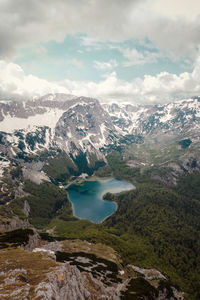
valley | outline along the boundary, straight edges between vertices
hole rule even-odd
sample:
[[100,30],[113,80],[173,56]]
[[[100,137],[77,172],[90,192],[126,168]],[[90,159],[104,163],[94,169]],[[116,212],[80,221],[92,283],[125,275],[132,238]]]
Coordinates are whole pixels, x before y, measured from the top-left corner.
[[[53,278],[55,278],[57,299],[65,289],[59,288],[60,281],[67,286],[67,276],[74,273],[75,279],[84,275],[85,281],[81,283],[81,292],[77,286],[76,292],[88,294],[88,299],[100,299],[97,292],[101,287],[106,299],[199,299],[200,221],[199,185],[200,175],[200,139],[199,135],[200,117],[200,98],[196,97],[167,104],[150,106],[122,104],[102,104],[96,99],[60,94],[50,94],[38,99],[24,102],[0,101],[0,244],[2,256],[7,250],[10,255],[10,268],[14,266],[13,257],[19,254],[19,259],[26,252],[27,261],[33,256],[36,261],[42,258],[44,265],[44,272],[38,281],[29,275],[29,269],[19,260],[20,268],[26,270],[26,275],[15,273],[16,284],[22,288],[21,296],[27,288],[19,277],[25,276],[24,282],[30,282],[32,299],[38,299],[45,280],[49,282],[49,291],[53,292]],[[83,210],[92,205],[88,202],[88,193],[93,200],[96,195],[104,200],[94,202],[95,218]],[[1,299],[8,299],[13,292],[5,278],[5,273],[0,276],[2,287],[8,291]],[[58,261],[46,256],[43,250],[40,254],[31,251],[42,247],[60,255]],[[73,210],[70,193],[76,193],[80,214]],[[101,281],[101,264],[105,264],[105,268],[112,276],[108,276]],[[24,236],[14,230],[26,230],[27,228],[34,231]],[[142,273],[148,274],[151,269],[157,282]],[[104,188],[99,182],[105,178],[114,178],[105,182]],[[0,265],[6,272],[10,272],[2,260]],[[115,288],[117,290],[116,298],[109,298]],[[98,203],[106,203],[102,213]],[[106,285],[111,279],[110,291]],[[117,269],[110,261],[117,263]],[[18,235],[22,238],[15,242]],[[90,181],[92,177],[99,180]],[[68,195],[63,187],[67,187]],[[71,289],[69,285],[65,293]],[[100,264],[95,267],[96,261]],[[65,268],[69,269],[68,275]]]
[[45,0],[0,0],[0,300],[200,300],[200,1],[196,0],[100,0]]

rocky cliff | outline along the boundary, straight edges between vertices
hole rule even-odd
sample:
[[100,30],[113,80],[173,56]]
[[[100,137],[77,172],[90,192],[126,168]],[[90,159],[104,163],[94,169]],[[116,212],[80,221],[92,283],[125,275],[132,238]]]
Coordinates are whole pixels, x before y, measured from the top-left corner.
[[[95,245],[86,242],[74,241],[54,242],[50,243],[39,240],[37,236],[40,246],[35,248],[36,244],[31,243],[30,249],[30,238],[27,245],[22,246],[26,251],[16,247],[16,244],[10,244],[9,249],[4,245],[4,249],[0,249],[0,297],[2,300],[13,299],[58,300],[98,300],[103,299],[107,300],[134,299],[150,299],[161,300],[167,299],[176,300],[174,299],[184,300],[183,293],[168,284],[167,278],[158,271],[154,269],[142,269],[132,265],[124,267],[120,264],[120,259],[115,253],[112,248],[99,244]],[[18,243],[23,242],[22,236],[26,239],[27,235],[34,232],[22,230],[14,233],[18,238]],[[0,247],[3,241],[11,242],[12,231],[0,235]],[[109,253],[107,259],[103,258],[104,254],[100,249]],[[35,234],[31,234],[33,240]]]

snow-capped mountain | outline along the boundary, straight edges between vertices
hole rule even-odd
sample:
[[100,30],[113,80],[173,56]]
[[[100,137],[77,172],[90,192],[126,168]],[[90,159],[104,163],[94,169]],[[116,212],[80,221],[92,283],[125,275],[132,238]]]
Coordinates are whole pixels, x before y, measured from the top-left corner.
[[39,99],[25,102],[3,101],[0,102],[0,152],[1,176],[13,160],[24,159],[28,155],[36,155],[44,151],[59,150],[63,151],[73,159],[75,159],[79,156],[84,155],[86,161],[85,164],[95,165],[96,161],[105,160],[102,149],[112,144],[117,143],[120,138],[119,134],[112,123],[112,120],[108,113],[103,109],[98,100],[87,98],[61,94],[47,95]]
[[116,129],[119,129],[128,134],[134,134],[149,135],[155,133],[157,133],[162,130],[162,132],[172,131],[177,133],[177,131],[182,132],[186,132],[186,130],[195,130],[197,131],[200,127],[200,97],[197,97],[193,99],[187,99],[163,105],[142,106],[140,105],[136,106],[128,104],[123,104],[119,105],[114,103],[110,105],[103,104],[105,109],[110,115],[114,125]]
[[[34,151],[51,146],[53,142],[61,146],[68,152],[71,151],[70,144],[72,141],[78,149],[87,150],[86,144],[98,149],[109,143],[111,143],[114,136],[108,136],[113,132],[117,133],[115,128],[109,115],[102,107],[98,101],[94,99],[59,94],[57,95],[49,95],[34,101],[20,102],[10,102],[0,101],[0,131],[5,134],[8,141],[14,146],[18,147],[19,143],[23,141],[24,150],[29,151]],[[36,140],[29,144],[30,135]]]
[[12,102],[0,101],[0,128],[2,140],[7,141],[12,149],[13,155],[20,151],[32,153],[53,147],[59,147],[67,153],[72,153],[76,156],[79,150],[84,152],[89,151],[93,151],[101,156],[99,150],[118,142],[126,132],[117,127],[114,123],[110,115],[96,99],[66,95],[62,94],[48,95],[36,100],[24,102]]
[[79,156],[84,154],[89,165],[91,162],[91,154],[94,161],[105,160],[105,156],[111,149],[134,143],[143,143],[145,139],[157,136],[171,135],[176,136],[180,139],[191,138],[193,143],[199,143],[200,115],[200,98],[187,99],[163,105],[152,105],[152,106],[124,104],[102,104],[96,99],[63,94],[49,94],[38,99],[27,101],[0,101],[0,162],[1,166],[0,177],[13,159],[23,159],[27,155],[36,155],[44,151],[48,151],[54,149],[59,149],[65,152],[71,159],[75,159]]

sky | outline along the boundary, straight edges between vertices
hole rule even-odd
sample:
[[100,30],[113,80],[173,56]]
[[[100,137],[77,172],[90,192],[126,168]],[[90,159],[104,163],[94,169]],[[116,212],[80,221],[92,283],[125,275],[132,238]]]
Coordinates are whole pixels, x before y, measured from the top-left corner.
[[104,102],[126,102],[148,104],[170,102],[179,99],[200,95],[200,0],[76,0],[0,0],[0,98],[20,96],[27,98],[37,97],[50,93],[63,93],[96,98]]

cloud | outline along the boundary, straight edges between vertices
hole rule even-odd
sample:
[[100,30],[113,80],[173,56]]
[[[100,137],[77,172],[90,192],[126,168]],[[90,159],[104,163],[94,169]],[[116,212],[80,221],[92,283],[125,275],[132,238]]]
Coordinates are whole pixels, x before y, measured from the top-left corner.
[[153,103],[164,103],[173,101],[179,99],[200,95],[200,58],[198,58],[194,66],[193,73],[185,72],[178,75],[166,72],[161,72],[155,76],[145,75],[143,79],[137,78],[130,82],[118,78],[116,72],[112,72],[103,80],[99,82],[87,81],[78,81],[65,80],[59,83],[61,85],[67,88],[70,93],[81,96],[81,95],[98,98],[103,101],[125,101],[148,104]]
[[200,5],[199,0],[192,0],[188,1],[178,0],[167,0],[169,1],[163,0],[155,0],[153,3],[153,7],[156,12],[165,16],[169,16],[173,17],[182,16],[189,20],[194,20],[199,16],[200,12]]
[[84,37],[81,37],[81,43],[83,46],[87,46],[98,47],[100,46],[100,44],[98,40],[94,38],[86,36],[82,36]]
[[[131,8],[140,1],[138,0],[126,0],[126,9],[121,10],[124,6],[124,1],[120,0],[111,1],[101,0],[81,0],[77,1],[69,0],[68,1],[62,0],[48,0],[44,1],[36,0],[21,0],[17,1],[9,0],[0,0],[0,56],[7,57],[14,55],[19,48],[39,42],[46,42],[52,40],[63,41],[67,34],[84,33],[91,35],[92,39],[96,38],[97,40],[104,37],[106,27],[108,32],[117,32],[121,26],[119,23],[114,23],[119,17],[118,21],[122,22],[125,20],[126,10]],[[106,38],[110,37],[110,33]]]
[[94,62],[94,67],[97,69],[101,70],[105,70],[108,69],[106,70],[112,69],[118,66],[118,64],[116,60],[113,59],[107,62],[95,61]]
[[[71,0],[66,1],[64,0],[48,0],[44,1],[36,0],[0,0],[0,57],[11,57],[16,54],[19,49],[26,46],[41,42],[45,43],[50,40],[63,41],[67,34],[85,33],[89,38],[83,41],[88,46],[95,45],[95,41],[123,41],[129,39],[136,39],[141,40],[148,38],[157,48],[172,51],[177,55],[188,55],[194,58],[197,56],[197,49],[200,43],[200,17],[197,15],[200,10],[200,2],[196,0],[191,0],[193,4],[192,11],[188,9],[186,1],[181,1],[181,10],[177,4],[181,0],[170,0],[171,5],[174,9],[175,13],[171,13],[168,7],[165,14],[162,13],[166,6],[165,1],[163,7],[158,5],[159,0],[100,0],[81,0],[77,1]],[[186,17],[189,10],[192,17]]]
[[112,72],[99,82],[89,81],[75,81],[66,79],[58,82],[50,82],[32,75],[25,75],[24,71],[18,65],[4,61],[0,61],[0,95],[19,95],[31,98],[35,96],[41,96],[48,93],[64,93],[73,94],[79,96],[89,96],[104,101],[128,101],[134,103],[141,103],[145,104],[156,103],[164,103],[173,101],[177,99],[200,95],[200,56],[196,62],[193,70],[191,73],[185,72],[178,75],[165,72],[161,72],[155,76],[145,75],[143,79],[137,78],[130,82],[118,78],[116,72]]
[[150,104],[155,103],[161,103],[172,102],[178,99],[190,97],[197,95],[200,95],[200,84],[198,78],[200,77],[200,73],[198,69],[198,75],[195,79],[195,70],[191,73],[183,73],[178,76],[174,74],[163,72],[155,76],[146,75],[143,79],[136,79],[131,82],[120,80],[117,76],[115,72],[113,72],[104,80],[98,83],[90,81],[88,82],[79,82],[66,80],[61,83],[60,84],[68,89],[71,94],[82,95],[97,98],[105,102],[113,101],[122,102],[126,101],[134,103]]
[[61,86],[56,83],[50,82],[44,79],[41,79],[35,76],[31,75],[25,75],[24,71],[19,65],[1,60],[0,63],[0,94],[5,96],[18,95],[25,97],[31,98],[37,96],[43,95],[49,93],[54,93],[59,92],[68,93],[66,87]]
[[144,53],[140,52],[135,48],[132,49],[128,48],[117,47],[117,48],[123,55],[126,60],[123,64],[126,67],[128,67],[136,65],[143,65],[147,63],[156,63],[158,58],[162,55],[156,52],[145,51]]

